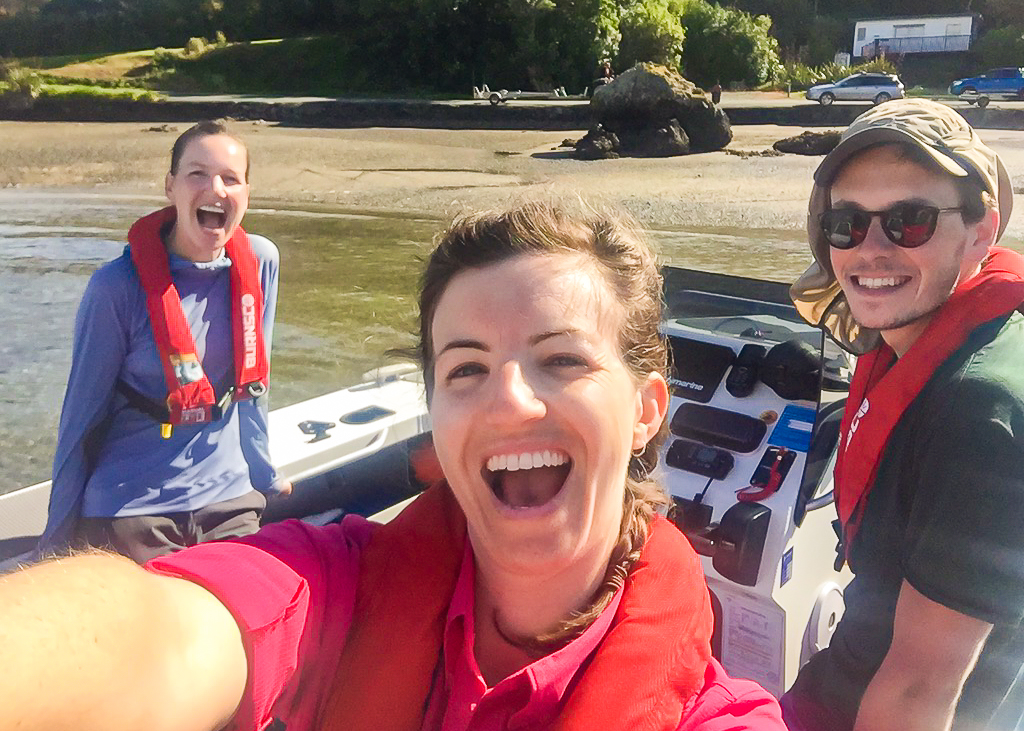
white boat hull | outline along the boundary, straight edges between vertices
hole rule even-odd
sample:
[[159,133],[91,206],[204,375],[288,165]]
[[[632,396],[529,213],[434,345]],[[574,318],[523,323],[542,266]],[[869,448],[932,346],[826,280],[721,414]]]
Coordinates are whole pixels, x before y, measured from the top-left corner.
[[[271,458],[282,477],[293,482],[296,487],[294,495],[272,502],[268,508],[271,518],[308,516],[312,502],[307,484],[318,477],[393,447],[429,430],[422,380],[417,369],[409,363],[370,372],[363,383],[272,411],[269,420],[269,437]],[[11,558],[20,558],[34,547],[37,538],[45,527],[51,483],[46,481],[0,496],[0,572]],[[319,437],[302,431],[299,426],[306,421],[333,425]],[[377,416],[361,423],[345,423],[345,417],[353,414],[360,419]],[[360,501],[364,496],[351,494],[348,501]]]

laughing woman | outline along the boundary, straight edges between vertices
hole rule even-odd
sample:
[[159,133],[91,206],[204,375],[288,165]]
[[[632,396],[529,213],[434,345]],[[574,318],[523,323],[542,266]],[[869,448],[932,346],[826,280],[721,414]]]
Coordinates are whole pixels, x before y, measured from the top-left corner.
[[72,366],[59,426],[48,521],[39,553],[59,552],[68,545],[108,547],[141,562],[204,540],[255,533],[267,493],[287,491],[288,485],[277,479],[267,451],[267,406],[259,396],[266,392],[269,349],[277,296],[278,252],[272,241],[246,234],[240,224],[249,202],[249,155],[244,145],[217,122],[201,122],[183,133],[174,144],[164,188],[171,205],[139,220],[131,227],[124,255],[97,270],[90,280],[76,318]]
[[[150,562],[147,572],[106,556],[89,556],[35,568],[0,584],[0,640],[9,682],[0,687],[0,729],[104,728],[349,730],[676,729],[783,731],[777,703],[755,683],[730,679],[710,655],[711,611],[699,560],[685,538],[656,512],[665,496],[647,477],[655,462],[668,400],[665,344],[659,333],[661,280],[652,255],[631,227],[612,217],[531,203],[506,211],[463,218],[446,230],[426,267],[420,299],[420,348],[434,430],[437,481],[395,520],[383,527],[353,516],[325,529],[290,521],[241,540],[201,546]],[[5,638],[3,627],[54,627],[68,622],[68,603],[55,610],[42,599],[75,592],[73,619],[80,630],[49,650],[19,629]],[[87,719],[71,713],[78,696],[89,701]],[[37,698],[41,687],[76,696]]]

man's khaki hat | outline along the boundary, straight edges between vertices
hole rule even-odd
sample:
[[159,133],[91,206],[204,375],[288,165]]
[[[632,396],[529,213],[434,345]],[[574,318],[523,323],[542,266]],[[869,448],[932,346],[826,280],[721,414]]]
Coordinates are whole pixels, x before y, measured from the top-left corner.
[[830,187],[839,170],[855,154],[871,146],[886,143],[909,144],[923,151],[944,170],[957,177],[976,176],[984,187],[997,200],[1000,219],[996,240],[1002,235],[1012,211],[1013,193],[1009,176],[997,155],[981,141],[973,129],[959,113],[945,105],[922,99],[902,99],[881,104],[859,116],[842,135],[840,143],[826,156],[816,171],[809,203],[807,229],[814,262],[791,288],[791,296],[799,312],[808,322],[827,328],[841,345],[855,353],[867,352],[878,344],[879,332],[859,327],[853,319],[848,304],[831,268],[828,243],[819,225],[820,216],[830,206]]

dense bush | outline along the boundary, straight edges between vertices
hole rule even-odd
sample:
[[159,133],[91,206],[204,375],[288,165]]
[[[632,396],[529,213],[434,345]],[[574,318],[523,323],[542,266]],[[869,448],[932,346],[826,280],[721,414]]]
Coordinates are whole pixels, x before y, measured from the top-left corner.
[[151,64],[155,70],[168,70],[174,67],[175,65],[182,56],[181,52],[172,49],[168,49],[161,47],[154,48]]
[[187,42],[184,50],[186,56],[193,57],[199,56],[211,48],[211,45],[207,42],[205,38],[199,37],[191,37]]
[[1000,28],[992,29],[979,39],[974,48],[976,54],[985,68],[1005,66],[1017,66],[1024,65],[1024,25],[1011,25]]
[[[388,92],[467,93],[471,86],[487,83],[493,88],[549,89],[561,86],[579,92],[597,77],[602,60],[610,59],[619,72],[643,60],[677,67],[683,59],[691,76],[710,86],[714,81],[758,84],[775,75],[778,60],[768,18],[707,4],[704,0],[46,0],[41,9],[7,18],[0,12],[0,55],[17,45],[17,55],[99,52],[158,47],[144,78],[160,88],[180,90],[229,89],[299,93],[375,93]],[[229,28],[233,39],[285,35],[283,41],[228,44],[223,28]],[[684,23],[692,26],[694,48],[688,53]],[[301,35],[315,29],[320,36]]]
[[36,72],[22,67],[16,63],[0,59],[0,94],[15,94],[30,98],[34,98],[38,96],[42,87],[42,80]]
[[615,62],[616,67],[623,69],[629,68],[637,63],[648,61],[678,69],[683,48],[684,34],[680,21],[679,9],[663,2],[645,2],[635,4],[625,9],[620,17],[619,30],[621,37]]
[[772,84],[773,88],[804,90],[821,81],[821,76],[817,68],[801,62],[790,61],[783,63],[777,81]]
[[835,82],[857,72],[872,72],[897,73],[897,69],[893,63],[883,57],[865,63],[847,67],[831,62],[814,67],[798,62],[788,62],[782,65],[778,80],[770,86],[779,89],[805,90],[814,84]]
[[686,35],[686,43],[683,55],[684,76],[698,84],[707,87],[717,82],[724,85],[737,82],[753,87],[775,79],[780,70],[777,40],[770,35],[771,19],[767,16],[754,16],[733,8],[726,8],[699,0],[692,0],[683,12],[682,21]]
[[898,74],[899,70],[895,64],[885,57],[881,57],[853,66],[850,72],[856,71],[867,72],[876,72],[894,74]]

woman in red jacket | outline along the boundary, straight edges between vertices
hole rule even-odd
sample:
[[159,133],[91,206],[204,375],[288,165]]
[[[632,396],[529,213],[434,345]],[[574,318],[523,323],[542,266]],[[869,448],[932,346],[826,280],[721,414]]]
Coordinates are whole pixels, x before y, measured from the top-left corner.
[[[103,717],[97,728],[184,728],[461,730],[552,729],[784,729],[775,700],[753,682],[731,680],[710,656],[711,609],[698,558],[683,535],[657,513],[665,494],[647,477],[654,466],[668,402],[665,342],[659,333],[662,283],[652,254],[633,227],[612,216],[533,203],[459,219],[444,233],[425,270],[420,299],[420,346],[436,454],[434,484],[395,520],[383,527],[353,516],[325,529],[289,522],[233,542],[205,545],[150,562],[148,574],[101,557],[84,558],[57,573],[51,565],[25,573],[50,588],[85,570],[120,597],[115,606],[77,594],[74,614],[89,631],[76,663],[101,665],[100,678],[118,677],[116,697],[131,696],[129,724],[112,724],[90,695],[89,719],[74,718],[76,729]],[[0,730],[7,716],[22,728],[61,728],[63,699],[32,714],[0,702]],[[16,662],[10,676],[23,694],[34,673],[31,662]],[[50,676],[49,687],[80,689],[87,678]],[[141,605],[145,607],[145,643],[139,650],[127,642],[138,641]],[[27,624],[29,619],[0,613],[0,627]],[[15,657],[33,653],[16,637]],[[18,576],[7,590],[26,585]],[[133,657],[130,673],[119,667]],[[42,622],[58,621],[50,610]]]

